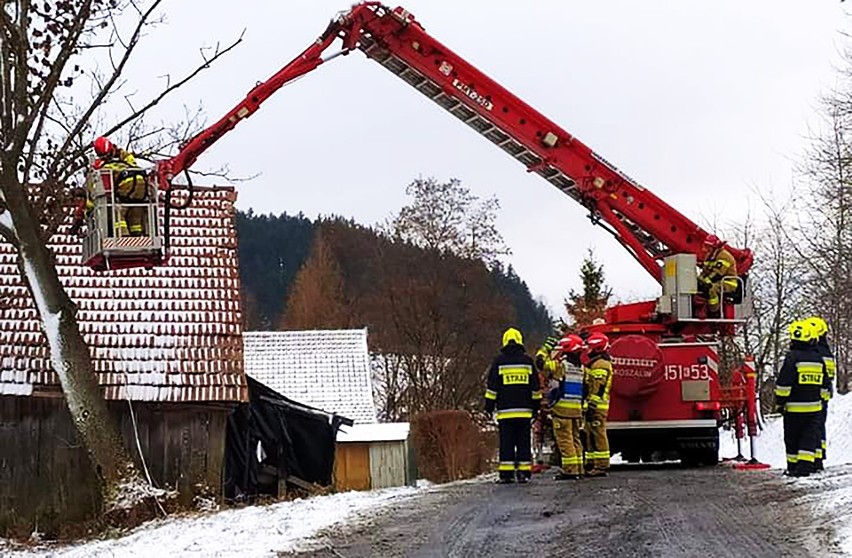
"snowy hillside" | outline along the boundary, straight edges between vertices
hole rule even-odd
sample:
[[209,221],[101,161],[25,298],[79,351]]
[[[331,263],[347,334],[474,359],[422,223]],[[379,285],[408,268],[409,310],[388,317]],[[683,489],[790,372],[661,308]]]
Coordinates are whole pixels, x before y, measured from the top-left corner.
[[[852,433],[849,426],[852,422],[852,394],[843,396],[835,396],[830,403],[827,425],[827,467],[845,464],[852,464]],[[783,441],[783,421],[780,417],[767,420],[757,439],[757,458],[761,461],[769,464],[774,468],[786,468],[786,454]],[[736,442],[733,432],[722,431],[720,435],[721,457],[728,458],[736,455]],[[749,446],[747,438],[743,444],[743,455],[749,457]]]

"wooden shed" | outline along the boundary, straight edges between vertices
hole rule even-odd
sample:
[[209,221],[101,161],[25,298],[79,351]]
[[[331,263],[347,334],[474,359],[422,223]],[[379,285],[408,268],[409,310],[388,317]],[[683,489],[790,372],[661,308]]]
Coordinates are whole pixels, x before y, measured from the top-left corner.
[[357,424],[350,427],[343,426],[338,433],[334,466],[335,486],[338,490],[363,490],[412,485],[416,482],[417,477],[412,446],[409,439],[410,427],[409,423],[377,423],[373,424]]
[[[243,357],[233,187],[196,190],[191,206],[171,216],[171,257],[165,266],[150,270],[136,269],[97,273],[81,265],[81,241],[61,230],[50,242],[64,287],[78,307],[78,322],[91,351],[96,373],[108,406],[119,421],[129,452],[139,461],[136,439],[138,435],[144,458],[156,486],[176,490],[185,504],[198,495],[218,497],[221,490],[227,416],[234,405],[247,399]],[[35,307],[18,274],[15,251],[8,243],[0,242],[0,477],[0,536],[11,531],[30,532],[35,526],[48,536],[59,535],[62,525],[92,518],[101,507],[92,465],[80,444],[55,373],[52,369]],[[131,419],[128,403],[135,412],[136,428]]]
[[361,490],[411,484],[415,482],[414,456],[409,442],[409,423],[378,423],[373,394],[371,360],[368,348],[367,329],[266,332],[245,332],[245,366],[247,374],[287,397],[304,404],[351,419],[356,423],[350,427],[340,427],[335,454],[335,488],[339,490]]

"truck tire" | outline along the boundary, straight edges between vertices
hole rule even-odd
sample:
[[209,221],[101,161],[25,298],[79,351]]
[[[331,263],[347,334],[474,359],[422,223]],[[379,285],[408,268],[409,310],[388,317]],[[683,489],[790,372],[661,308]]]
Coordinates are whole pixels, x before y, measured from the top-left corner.
[[681,462],[684,466],[691,467],[714,466],[718,464],[719,460],[719,453],[718,449],[694,449],[690,450],[680,450]]
[[640,462],[641,456],[639,450],[629,450],[627,451],[622,451],[622,459],[627,462],[632,464],[636,464]]

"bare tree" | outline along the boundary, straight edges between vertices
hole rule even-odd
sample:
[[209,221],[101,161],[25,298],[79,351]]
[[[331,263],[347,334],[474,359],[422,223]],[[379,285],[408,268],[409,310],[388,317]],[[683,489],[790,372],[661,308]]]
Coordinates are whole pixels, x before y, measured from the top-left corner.
[[754,356],[761,396],[765,409],[769,409],[774,397],[773,393],[775,373],[787,350],[789,342],[785,327],[804,313],[806,286],[804,279],[805,265],[795,246],[790,233],[790,223],[793,213],[793,205],[788,196],[783,202],[778,202],[764,195],[762,213],[757,215],[751,214],[745,221],[745,225],[734,232],[738,245],[750,247],[756,256],[746,285],[753,303],[753,316],[745,324],[742,334],[742,346],[745,354]]
[[[830,325],[832,340],[838,364],[837,388],[842,393],[849,391],[850,367],[852,359],[852,260],[849,256],[852,252],[852,90],[847,76],[842,87],[823,98],[823,125],[813,133],[809,149],[799,169],[802,183],[797,210],[798,219],[792,229],[796,251],[807,265],[806,273],[808,288],[806,293],[810,309],[824,317]],[[847,63],[852,70],[852,58],[847,57]]]
[[494,197],[481,201],[455,178],[443,183],[431,178],[416,178],[406,189],[406,193],[414,198],[411,204],[402,208],[397,216],[392,221],[387,231],[394,237],[424,248],[440,251],[448,251],[464,258],[484,260],[488,265],[496,262],[498,257],[510,253],[495,225],[496,212],[499,208],[499,201]]
[[75,424],[99,475],[107,508],[140,481],[101,395],[87,345],[79,332],[75,306],[60,283],[53,254],[46,244],[64,219],[69,188],[87,165],[86,152],[96,125],[103,134],[119,133],[128,141],[155,150],[173,146],[180,132],[147,127],[142,119],[159,102],[236,44],[206,55],[199,66],[180,79],[168,79],[162,90],[151,98],[135,103],[122,76],[147,27],[158,23],[160,0],[144,3],[133,0],[4,0],[0,13],[0,235],[17,250],[19,269],[41,317],[53,367],[58,376]]

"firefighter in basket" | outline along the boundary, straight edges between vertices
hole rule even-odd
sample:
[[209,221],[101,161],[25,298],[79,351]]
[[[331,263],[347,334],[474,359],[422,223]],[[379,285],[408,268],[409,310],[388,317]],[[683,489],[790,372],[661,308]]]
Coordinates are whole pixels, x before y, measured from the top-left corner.
[[698,279],[699,289],[707,298],[708,309],[711,315],[721,316],[721,307],[725,293],[733,293],[738,288],[737,267],[736,261],[730,251],[725,248],[725,244],[716,235],[708,235],[703,242],[705,257],[702,263]]
[[[116,206],[114,216],[110,214],[110,221],[114,220],[113,227],[114,235],[118,237],[129,236],[143,236],[147,234],[147,209],[145,205],[149,200],[145,170],[139,167],[133,154],[118,147],[105,137],[99,137],[94,140],[92,147],[98,157],[93,164],[93,170],[111,170],[111,181],[104,184],[105,190],[114,189],[114,193],[107,191],[107,195],[113,195]],[[90,190],[84,194],[79,192],[72,233],[78,233],[84,217],[94,206],[94,192]],[[89,188],[94,188],[95,184],[90,181]]]

